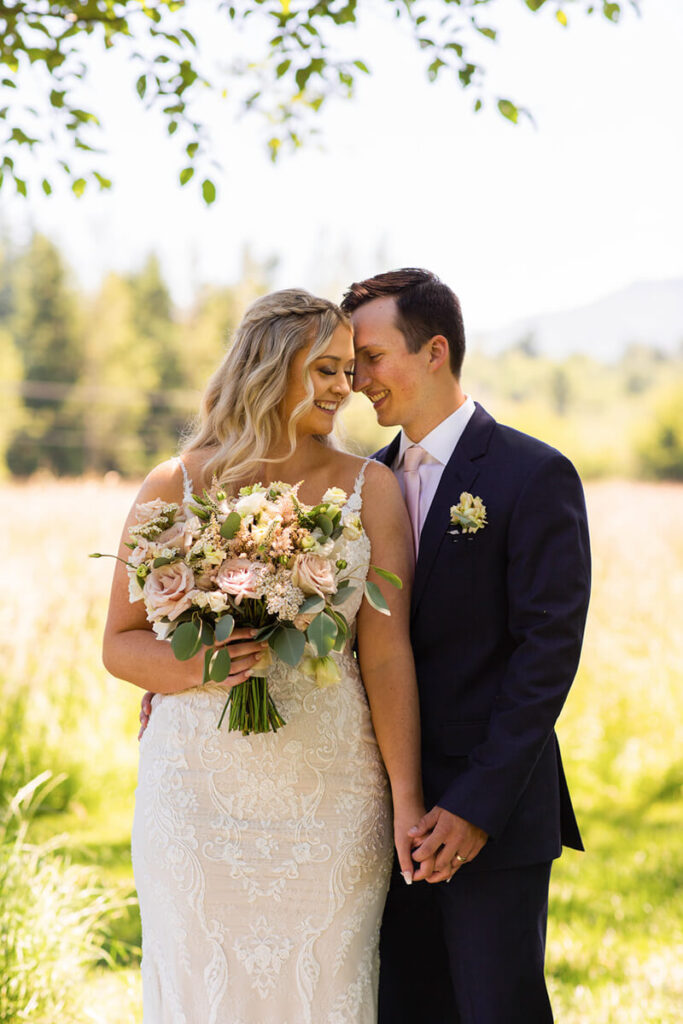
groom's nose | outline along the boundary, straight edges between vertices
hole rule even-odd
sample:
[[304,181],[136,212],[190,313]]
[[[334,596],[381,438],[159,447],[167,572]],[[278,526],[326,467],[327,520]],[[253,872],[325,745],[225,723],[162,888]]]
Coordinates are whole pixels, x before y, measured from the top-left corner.
[[354,392],[360,392],[369,384],[369,378],[360,361],[356,361],[352,386]]

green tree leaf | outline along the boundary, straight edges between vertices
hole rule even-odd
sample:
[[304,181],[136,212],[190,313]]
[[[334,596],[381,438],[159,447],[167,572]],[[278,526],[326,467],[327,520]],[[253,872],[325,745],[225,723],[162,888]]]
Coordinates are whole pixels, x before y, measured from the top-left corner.
[[207,205],[211,205],[216,199],[216,188],[213,182],[209,179],[205,179],[202,183],[202,195],[204,200]]
[[518,123],[519,111],[517,107],[510,101],[506,99],[499,99],[497,105],[499,112],[507,119],[514,123]]
[[183,185],[187,184],[191,179],[195,173],[194,168],[188,166],[181,170],[179,177],[180,184]]

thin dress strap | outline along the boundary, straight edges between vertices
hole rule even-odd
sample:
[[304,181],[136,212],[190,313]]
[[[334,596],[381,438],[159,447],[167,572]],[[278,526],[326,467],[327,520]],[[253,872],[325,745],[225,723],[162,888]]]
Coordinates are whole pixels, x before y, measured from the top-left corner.
[[186,469],[184,463],[180,457],[176,457],[176,460],[182,471],[184,481],[183,498],[183,502],[184,504],[192,500],[192,483]]
[[362,506],[362,490],[365,472],[367,465],[373,460],[370,458],[366,458],[363,463],[355,481],[354,489],[346,504],[346,508],[352,512],[359,513]]

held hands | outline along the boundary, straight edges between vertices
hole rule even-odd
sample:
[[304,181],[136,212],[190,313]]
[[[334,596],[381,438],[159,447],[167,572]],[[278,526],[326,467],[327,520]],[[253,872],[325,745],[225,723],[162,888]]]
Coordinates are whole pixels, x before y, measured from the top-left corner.
[[[258,630],[247,627],[235,628],[227,642],[214,644],[218,647],[226,647],[229,651],[231,660],[230,673],[224,681],[211,685],[219,685],[229,689],[246,681],[249,677],[252,669],[267,646],[267,641],[256,641],[252,639]],[[141,724],[137,739],[141,739],[148,725],[152,709],[151,701],[154,694],[148,691],[142,697],[139,719]],[[196,656],[203,671],[203,665],[204,655],[202,651]],[[194,681],[191,685],[197,685]],[[201,674],[198,681],[201,681]]]
[[457,870],[465,863],[474,859],[486,843],[488,836],[482,829],[437,805],[433,809],[423,816],[417,824],[407,831],[413,845],[412,859],[421,866],[414,876],[415,880],[424,879],[430,883],[449,881]]

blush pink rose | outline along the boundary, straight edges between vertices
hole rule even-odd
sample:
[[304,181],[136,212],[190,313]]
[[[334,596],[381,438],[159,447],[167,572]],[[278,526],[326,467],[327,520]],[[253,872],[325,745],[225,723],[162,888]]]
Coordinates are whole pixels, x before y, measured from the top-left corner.
[[147,502],[137,504],[135,512],[137,523],[146,523],[158,517],[170,503],[160,498],[156,498]]
[[244,598],[256,599],[262,596],[262,589],[260,585],[258,575],[252,564],[244,559],[228,559],[221,564],[215,579],[216,585],[225,593],[229,594],[235,598],[235,605],[239,605]]
[[322,597],[335,592],[337,588],[333,565],[328,559],[318,555],[304,553],[296,556],[292,574],[292,582],[306,594],[317,594]]
[[187,554],[195,539],[193,528],[198,520],[191,521],[177,520],[171,527],[159,534],[155,541],[158,546],[179,549],[183,555]]
[[182,561],[151,570],[145,581],[143,592],[149,620],[154,621],[166,616],[172,622],[192,604],[189,593],[195,586],[193,571]]

